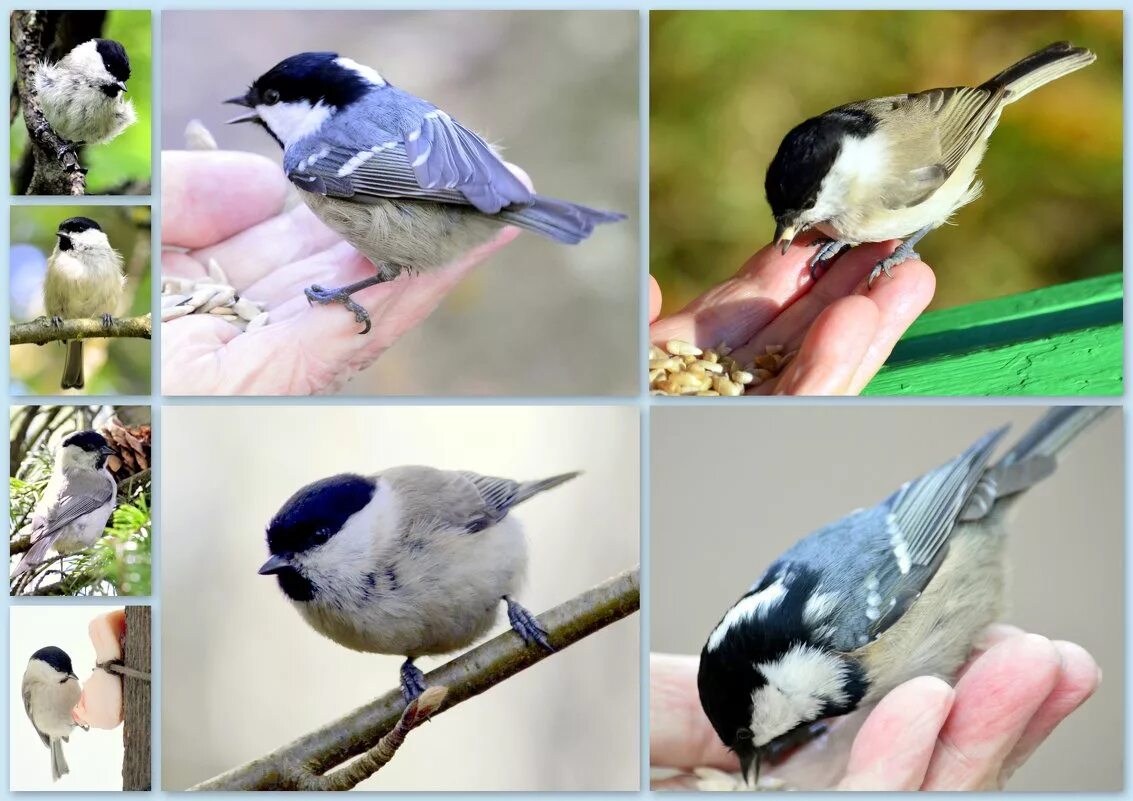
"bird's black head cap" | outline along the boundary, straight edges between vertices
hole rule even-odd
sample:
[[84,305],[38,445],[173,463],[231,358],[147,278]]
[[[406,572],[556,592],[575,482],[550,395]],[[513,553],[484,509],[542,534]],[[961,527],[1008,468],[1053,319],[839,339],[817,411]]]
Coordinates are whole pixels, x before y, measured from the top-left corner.
[[131,72],[129,60],[125,49],[122,44],[114,40],[104,39],[95,39],[96,48],[108,72],[118,80],[124,82],[130,78]]

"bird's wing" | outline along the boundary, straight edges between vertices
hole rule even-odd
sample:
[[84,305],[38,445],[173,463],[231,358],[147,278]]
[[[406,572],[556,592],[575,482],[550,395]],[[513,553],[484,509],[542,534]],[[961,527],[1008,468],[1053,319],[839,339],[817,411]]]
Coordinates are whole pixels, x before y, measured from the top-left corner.
[[478,509],[474,510],[464,526],[472,533],[494,525],[504,519],[512,507],[520,500],[521,483],[508,479],[481,475],[473,472],[465,471],[458,474],[474,488],[481,502]]
[[34,728],[45,746],[50,746],[50,738],[43,732],[37,726],[32,715],[31,708],[31,690],[25,682],[22,688],[22,695],[25,711]]
[[995,445],[1007,430],[1005,426],[984,436],[954,460],[904,485],[880,506],[882,531],[878,532],[886,541],[891,558],[867,576],[867,617],[870,621],[869,634],[873,640],[899,620],[932,579],[948,551],[949,538],[968,500],[980,484]]
[[114,499],[116,488],[113,479],[101,472],[84,470],[64,472],[64,480],[60,494],[55,503],[47,510],[42,531],[35,539],[53,534],[82,517],[104,507]]
[[[364,200],[366,196],[381,198],[404,198],[470,205],[485,213],[494,214],[506,207],[531,204],[534,195],[483,139],[435,107],[401,92],[402,110],[396,125],[380,124],[361,116],[361,112],[345,111],[337,129],[328,133],[321,132],[287,149],[284,167],[289,177],[299,188],[333,197],[347,197]],[[400,92],[391,87],[385,92]]]
[[[881,195],[886,207],[894,210],[916,205],[927,199],[953,174],[964,157],[996,121],[1004,99],[1004,92],[972,87],[952,87],[935,89],[919,93],[881,98],[852,105],[870,110],[893,123],[885,127],[886,134],[895,140],[889,151],[897,159],[892,169],[893,178],[882,186]],[[903,153],[916,154],[914,159],[901,159]],[[900,139],[915,140],[902,148]]]

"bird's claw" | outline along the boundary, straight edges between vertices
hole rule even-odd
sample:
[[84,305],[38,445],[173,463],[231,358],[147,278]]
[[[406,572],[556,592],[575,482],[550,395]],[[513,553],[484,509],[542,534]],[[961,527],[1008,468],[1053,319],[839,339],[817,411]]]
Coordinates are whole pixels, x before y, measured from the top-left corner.
[[881,261],[873,268],[867,281],[867,288],[871,288],[875,279],[883,272],[888,278],[892,278],[892,268],[908,260],[920,259],[920,255],[911,249],[905,250],[900,246],[892,255]]
[[819,240],[819,247],[807,262],[812,281],[818,281],[819,272],[843,250],[847,247],[847,243],[831,239]]
[[526,645],[537,645],[549,652],[555,652],[553,646],[548,642],[546,630],[540,625],[536,617],[522,606],[509,597],[505,597],[509,622],[514,631],[521,637]]
[[346,309],[354,314],[355,321],[363,325],[363,327],[359,334],[364,335],[370,332],[372,325],[370,315],[361,305],[354,301],[349,293],[341,289],[326,289],[318,285],[312,285],[303,291],[310,305],[317,303],[323,305],[334,303],[341,303]]
[[109,329],[113,326],[113,316],[109,313],[102,313],[101,318],[102,324],[104,328]]
[[402,695],[407,705],[417,699],[426,689],[423,672],[414,665],[412,661],[407,659],[402,665],[400,670],[401,688]]
[[58,328],[62,326],[64,321],[62,317],[57,315],[50,316],[50,322],[52,326]]

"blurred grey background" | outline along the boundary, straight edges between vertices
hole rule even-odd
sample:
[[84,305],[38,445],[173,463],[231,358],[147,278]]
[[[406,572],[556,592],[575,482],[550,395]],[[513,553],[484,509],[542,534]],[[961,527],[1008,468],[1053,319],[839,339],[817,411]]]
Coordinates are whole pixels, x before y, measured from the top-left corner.
[[[629,407],[172,407],[164,410],[162,520],[162,781],[164,790],[180,790],[280,747],[397,687],[401,657],[351,652],[311,630],[271,578],[255,575],[267,555],[264,528],[283,502],[304,484],[342,471],[368,472],[414,463],[520,478],[536,478],[579,469],[583,475],[518,507],[512,514],[524,525],[529,547],[528,582],[516,598],[536,615],[639,563],[640,470],[638,409]],[[640,617],[635,613],[441,715],[411,735],[391,763],[358,787],[373,790],[636,790],[640,783]],[[452,657],[429,657],[417,661],[426,673]],[[500,447],[501,432],[522,447]],[[503,612],[490,637],[507,629]]]
[[[983,433],[1010,422],[1009,442],[1042,414],[1042,407],[832,406],[657,409],[651,413],[651,587],[666,589],[651,592],[650,650],[698,655],[712,627],[774,559],[801,537],[857,508],[875,505],[904,482],[951,459]],[[1011,780],[1008,790],[1120,791],[1123,787],[1124,645],[1123,429],[1120,409],[1098,422],[1063,452],[1058,471],[1019,502],[1008,553],[1014,571],[1006,621],[1048,637],[1080,643],[1097,659],[1106,677],[1096,695],[1071,715]]]
[[468,12],[216,11],[163,13],[162,149],[184,148],[183,129],[192,118],[202,119],[223,149],[254,151],[278,160],[281,150],[258,126],[224,126],[234,111],[220,101],[244,91],[250,82],[288,55],[309,50],[334,50],[376,69],[385,79],[441,107],[493,143],[504,146],[506,158],[524,167],[542,193],[630,215],[625,222],[601,227],[590,240],[572,248],[526,233],[482,265],[424,322],[345,388],[349,394],[586,395],[630,395],[638,391],[639,296],[639,95],[638,12]]

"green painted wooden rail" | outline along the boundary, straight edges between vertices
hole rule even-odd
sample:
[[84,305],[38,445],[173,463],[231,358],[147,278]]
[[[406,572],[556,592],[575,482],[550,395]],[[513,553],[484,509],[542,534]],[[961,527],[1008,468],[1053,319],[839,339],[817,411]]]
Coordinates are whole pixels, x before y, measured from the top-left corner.
[[1111,274],[1007,297],[924,314],[906,333],[883,368],[865,390],[865,395],[970,396],[1117,396],[1123,393],[1123,273]]

